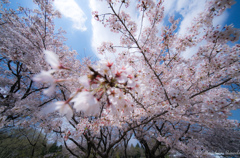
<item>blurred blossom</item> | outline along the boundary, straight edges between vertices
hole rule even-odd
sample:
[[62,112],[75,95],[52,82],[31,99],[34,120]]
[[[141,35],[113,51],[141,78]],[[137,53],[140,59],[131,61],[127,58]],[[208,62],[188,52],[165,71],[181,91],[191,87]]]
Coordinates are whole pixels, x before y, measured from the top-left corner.
[[85,92],[80,92],[74,99],[73,98],[71,102],[75,102],[74,103],[73,107],[75,108],[77,112],[82,111],[87,116],[96,116],[100,111],[100,105],[96,98],[89,92],[83,91]]
[[83,75],[85,76],[81,76],[79,79],[80,84],[83,86],[85,87],[83,88],[89,89],[90,85],[89,84],[89,80],[87,76],[88,75]]
[[59,69],[61,67],[58,56],[54,53],[52,51],[44,50],[45,58],[46,62],[51,65],[52,68],[55,69]]
[[46,114],[54,112],[58,110],[59,112],[60,113],[65,116],[66,116],[66,117],[69,121],[72,118],[73,114],[71,107],[63,101],[59,101],[55,102],[51,104],[48,105],[41,110],[41,113],[46,115]]
[[55,71],[46,71],[42,70],[41,73],[37,74],[32,78],[34,80],[32,81],[39,82],[50,84],[50,87],[49,88],[44,90],[43,92],[44,94],[49,96],[52,95],[55,89],[56,84],[55,81],[55,80],[51,74],[51,73]]

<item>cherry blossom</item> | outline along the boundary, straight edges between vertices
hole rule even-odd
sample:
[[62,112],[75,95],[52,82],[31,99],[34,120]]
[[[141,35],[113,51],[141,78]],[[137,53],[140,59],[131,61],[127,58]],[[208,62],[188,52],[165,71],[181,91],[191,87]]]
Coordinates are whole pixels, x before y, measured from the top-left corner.
[[53,69],[59,69],[61,67],[60,64],[59,60],[57,55],[51,51],[45,50],[44,53],[45,54],[45,58],[46,62],[50,64]]
[[100,110],[100,105],[96,98],[91,94],[91,92],[84,91],[79,93],[78,92],[77,96],[72,99],[71,102],[75,102],[74,103],[73,107],[76,109],[77,112],[83,111],[86,116],[97,116]]
[[53,70],[47,71],[42,70],[41,73],[38,74],[33,77],[33,81],[38,82],[47,83],[45,84],[50,84],[50,87],[44,90],[43,93],[49,96],[51,96],[54,92],[56,85],[55,79],[53,78],[52,73],[54,72]]
[[89,79],[87,76],[88,75],[83,75],[85,76],[81,76],[79,79],[79,83],[87,89],[89,89],[90,88]]
[[66,117],[69,121],[72,118],[73,114],[71,107],[66,102],[62,101],[58,101],[56,102],[55,102],[51,104],[48,105],[41,110],[42,115],[43,114],[47,114],[57,111],[61,114],[65,116],[66,116]]

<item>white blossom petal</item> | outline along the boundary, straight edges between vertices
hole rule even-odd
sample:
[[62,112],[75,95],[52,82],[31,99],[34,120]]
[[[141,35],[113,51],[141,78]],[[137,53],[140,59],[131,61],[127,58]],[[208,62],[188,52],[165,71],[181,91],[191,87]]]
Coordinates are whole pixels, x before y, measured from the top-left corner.
[[55,102],[51,104],[50,104],[43,108],[40,112],[40,114],[44,115],[57,111],[59,111],[59,113],[65,116],[66,116],[66,117],[69,121],[72,118],[73,114],[73,112],[70,106],[68,105],[70,104],[65,104],[65,102],[63,101],[59,101]]
[[32,78],[34,80],[32,81],[38,82],[49,83],[53,83],[54,81],[54,79],[52,75],[51,76],[52,71],[46,71],[42,70],[41,73],[37,74]]
[[46,95],[51,96],[54,92],[56,84],[55,85],[55,80],[51,74],[51,73],[55,71],[49,70],[51,71],[46,71],[42,70],[41,73],[40,73],[36,75],[32,78],[34,80],[32,81],[39,82],[50,84],[50,87],[47,89],[43,90],[43,93]]
[[61,106],[59,106],[57,110],[63,115],[66,116],[66,117],[69,121],[72,117],[73,115],[73,112],[70,106],[68,105],[70,104],[65,104]]
[[59,59],[57,55],[51,51],[46,50],[44,51],[45,55],[45,58],[46,62],[50,64],[53,69],[59,69],[60,65]]
[[83,75],[85,76],[81,76],[79,79],[80,84],[86,88],[87,89],[89,89],[90,86],[88,77],[86,76],[88,75]]
[[74,102],[73,108],[74,107],[78,113],[80,111],[84,112],[85,115],[90,116],[96,116],[100,111],[100,107],[99,103],[95,97],[89,92],[83,91],[85,92],[81,92],[70,102]]
[[48,88],[44,90],[43,91],[44,94],[48,96],[51,96],[54,92],[56,85],[54,82],[53,84],[50,84],[52,85]]
[[129,79],[128,78],[127,86],[130,87],[135,87],[136,85],[136,84],[133,80]]
[[40,112],[42,114],[46,114],[54,112],[60,108],[58,107],[60,107],[66,103],[63,101],[59,101],[49,104],[43,108]]

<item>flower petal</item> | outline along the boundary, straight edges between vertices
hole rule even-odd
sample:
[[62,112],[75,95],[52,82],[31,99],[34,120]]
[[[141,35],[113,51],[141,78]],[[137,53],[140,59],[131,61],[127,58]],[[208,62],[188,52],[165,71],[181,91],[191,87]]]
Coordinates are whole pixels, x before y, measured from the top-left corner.
[[70,104],[65,104],[65,102],[63,101],[59,101],[52,103],[43,108],[40,112],[41,115],[45,115],[56,111],[59,111],[59,113],[65,116],[66,116],[66,117],[69,121],[72,117],[73,116],[73,112],[70,106],[68,105]]
[[42,70],[41,73],[37,74],[32,78],[33,80],[33,81],[37,82],[50,83],[54,82],[54,79],[52,75],[51,76],[52,71],[46,71]]
[[44,90],[43,91],[44,94],[48,96],[51,96],[54,92],[56,84],[52,83],[50,87]]
[[81,76],[79,79],[80,84],[83,86],[85,87],[83,88],[89,89],[90,86],[89,81],[89,77],[88,79],[87,75],[83,75],[85,76]]
[[90,116],[96,116],[100,111],[100,107],[99,103],[95,97],[89,92],[83,91],[85,92],[81,92],[74,98],[73,98],[71,102],[74,102],[73,108],[74,107],[78,113],[80,111],[84,112],[85,115]]
[[59,69],[60,65],[58,56],[54,53],[51,51],[46,50],[44,51],[45,55],[45,58],[46,62],[50,64],[53,69]]

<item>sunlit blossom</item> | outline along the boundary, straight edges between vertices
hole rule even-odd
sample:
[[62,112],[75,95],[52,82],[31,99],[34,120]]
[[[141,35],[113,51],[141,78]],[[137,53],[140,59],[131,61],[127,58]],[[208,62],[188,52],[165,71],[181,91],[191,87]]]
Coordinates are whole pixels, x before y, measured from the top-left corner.
[[82,86],[84,86],[84,88],[89,89],[90,85],[89,83],[89,79],[87,75],[85,75],[80,77],[79,76],[79,81]]
[[59,69],[61,66],[59,61],[59,57],[53,52],[52,51],[44,50],[45,58],[46,62],[49,64],[50,64],[50,66],[54,69]]
[[73,98],[71,102],[75,102],[74,103],[73,107],[76,109],[77,112],[83,111],[86,116],[95,116],[99,113],[100,109],[100,105],[96,98],[93,96],[91,92],[83,91],[84,92],[80,92],[75,98]]
[[37,74],[32,78],[34,80],[32,81],[46,83],[46,84],[50,84],[50,87],[46,89],[43,90],[43,93],[46,95],[51,96],[54,92],[56,85],[55,80],[51,74],[51,73],[55,71],[49,70],[51,71],[46,71],[42,70],[41,73]]
[[65,103],[67,102],[62,101],[59,101],[52,103],[43,108],[41,111],[42,114],[46,114],[51,113],[57,111],[61,114],[65,116],[66,116],[66,117],[69,121],[72,117],[73,116],[73,112],[70,106],[68,106],[70,105]]

